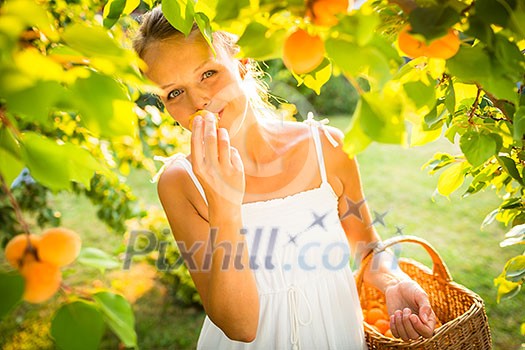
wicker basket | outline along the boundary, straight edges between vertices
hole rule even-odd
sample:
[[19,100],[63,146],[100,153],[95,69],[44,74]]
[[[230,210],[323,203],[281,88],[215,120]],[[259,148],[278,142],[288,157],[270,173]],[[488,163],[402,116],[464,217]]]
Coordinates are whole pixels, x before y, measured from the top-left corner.
[[364,326],[366,339],[369,349],[423,349],[478,350],[491,349],[491,335],[483,301],[478,295],[466,288],[452,281],[450,274],[442,259],[433,247],[423,239],[411,236],[398,236],[385,241],[364,259],[356,275],[356,282],[361,304],[365,308],[366,302],[373,300],[385,304],[384,295],[377,289],[363,282],[364,270],[374,255],[393,245],[404,242],[416,243],[424,247],[432,259],[433,265],[433,270],[412,259],[400,258],[399,265],[404,272],[421,285],[429,296],[432,307],[438,319],[442,322],[442,326],[436,329],[433,336],[427,339],[423,338],[406,342],[400,339],[385,337],[365,321]]

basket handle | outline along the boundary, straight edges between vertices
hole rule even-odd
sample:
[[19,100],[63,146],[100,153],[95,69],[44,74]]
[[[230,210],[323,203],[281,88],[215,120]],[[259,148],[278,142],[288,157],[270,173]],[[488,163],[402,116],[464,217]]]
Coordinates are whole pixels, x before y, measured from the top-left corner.
[[365,269],[375,255],[380,253],[392,246],[401,243],[415,243],[421,245],[427,252],[431,258],[433,263],[433,275],[447,282],[453,281],[451,275],[443,260],[433,246],[425,240],[419,237],[407,235],[395,236],[380,242],[372,251],[372,253],[367,255],[360,264],[359,270],[356,279],[357,285],[360,289],[363,280]]

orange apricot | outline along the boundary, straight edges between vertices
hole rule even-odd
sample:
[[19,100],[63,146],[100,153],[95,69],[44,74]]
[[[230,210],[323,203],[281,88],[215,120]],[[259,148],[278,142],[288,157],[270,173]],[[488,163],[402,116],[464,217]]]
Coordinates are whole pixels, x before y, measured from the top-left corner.
[[383,310],[384,309],[384,305],[377,301],[373,300],[367,303],[367,309],[378,308]]
[[337,14],[343,13],[347,12],[351,4],[350,0],[315,0],[310,3],[309,8],[307,12],[307,16],[311,19],[312,23],[322,26],[328,26],[328,27],[336,25],[338,22]]
[[416,37],[410,33],[411,29],[410,24],[403,27],[398,36],[398,45],[401,51],[409,57],[414,58],[422,56],[437,58],[448,59],[454,56],[458,51],[460,47],[460,39],[457,31],[451,28],[448,31],[446,35],[434,40],[427,44],[426,42]]
[[287,68],[297,74],[304,74],[312,71],[321,64],[324,59],[325,52],[323,40],[318,36],[309,34],[306,30],[299,29],[294,32],[285,40],[283,50],[283,61]]
[[25,286],[23,299],[31,303],[40,303],[45,301],[52,297],[59,289],[61,281],[61,273],[58,266],[48,263],[30,259],[24,263],[21,269],[21,273],[25,280]]
[[[198,110],[198,111],[191,115],[190,115],[188,123],[189,123],[188,127],[190,131],[192,131],[193,125],[193,121],[195,117],[199,115],[203,117],[208,113],[207,111],[203,110]],[[216,123],[218,123],[219,117],[217,113],[211,113],[215,116],[216,120]]]
[[372,308],[368,310],[367,315],[365,321],[371,325],[374,325],[378,320],[382,319],[386,319],[386,314],[379,308]]
[[[5,257],[9,264],[15,268],[19,268],[23,261],[24,257],[28,254],[34,254],[38,246],[41,237],[31,234],[19,234],[11,239],[8,243],[5,248]],[[28,242],[30,242],[30,247],[28,247]]]
[[392,329],[388,329],[383,335],[386,337],[392,338],[396,338],[393,335],[392,331],[390,330]]
[[44,231],[41,237],[38,248],[38,257],[40,261],[49,263],[59,267],[67,265],[73,262],[79,255],[81,247],[81,240],[78,234],[71,230],[63,228],[51,228],[45,231]]
[[381,334],[385,334],[387,330],[390,330],[390,322],[384,319],[379,319],[374,324],[374,326],[378,328]]

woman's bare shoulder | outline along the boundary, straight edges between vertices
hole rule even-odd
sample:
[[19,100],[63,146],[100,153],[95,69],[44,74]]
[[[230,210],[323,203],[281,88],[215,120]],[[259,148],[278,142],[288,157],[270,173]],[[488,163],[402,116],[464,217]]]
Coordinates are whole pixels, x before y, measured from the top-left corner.
[[172,162],[166,166],[159,178],[157,184],[157,191],[161,201],[166,201],[170,198],[174,199],[174,197],[180,199],[187,197],[187,192],[188,184],[191,179],[186,169],[178,162]]

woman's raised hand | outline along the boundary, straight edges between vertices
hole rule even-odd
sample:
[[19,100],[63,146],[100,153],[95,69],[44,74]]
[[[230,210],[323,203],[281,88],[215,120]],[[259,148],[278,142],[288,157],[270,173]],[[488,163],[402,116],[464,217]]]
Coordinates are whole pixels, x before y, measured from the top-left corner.
[[230,145],[230,139],[226,128],[217,128],[216,119],[212,113],[205,111],[204,116],[198,115],[193,120],[191,142],[191,158],[194,171],[204,189],[208,202],[209,206],[222,207],[227,204],[240,206],[243,200],[245,189],[245,180],[243,164],[238,150]]

